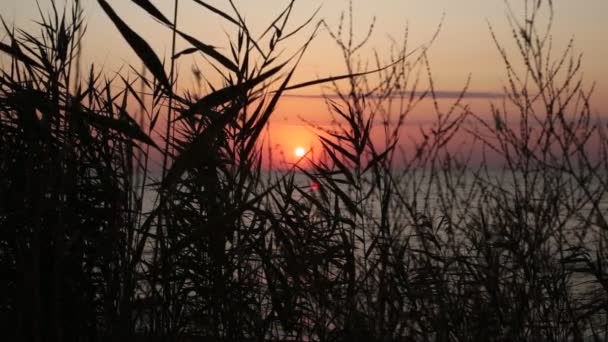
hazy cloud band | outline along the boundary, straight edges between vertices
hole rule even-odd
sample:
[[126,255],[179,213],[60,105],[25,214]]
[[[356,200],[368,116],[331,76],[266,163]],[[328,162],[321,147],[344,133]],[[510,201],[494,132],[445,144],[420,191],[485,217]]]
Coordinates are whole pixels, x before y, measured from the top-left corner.
[[[503,93],[493,92],[486,92],[474,91],[472,92],[466,92],[464,95],[465,98],[490,98],[488,99],[502,98],[505,96]],[[315,94],[285,94],[282,96],[293,98],[309,98],[313,99],[332,98],[339,98],[339,96],[334,94],[329,95]],[[436,91],[435,94],[436,98],[447,99],[454,99],[460,97],[462,93],[461,91]],[[391,97],[395,98],[403,96],[407,97],[411,96],[411,92],[402,92],[398,93],[394,93]],[[423,94],[423,92],[415,92],[413,96],[419,96]],[[379,97],[376,95],[370,95],[367,97]],[[427,96],[431,95],[429,93]]]

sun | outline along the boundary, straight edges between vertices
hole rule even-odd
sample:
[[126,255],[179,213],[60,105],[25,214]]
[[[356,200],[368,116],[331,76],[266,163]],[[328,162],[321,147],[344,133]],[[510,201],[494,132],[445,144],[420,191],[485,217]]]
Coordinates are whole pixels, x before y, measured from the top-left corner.
[[295,147],[294,153],[296,157],[303,157],[306,153],[306,149],[302,147],[297,147],[296,149]]

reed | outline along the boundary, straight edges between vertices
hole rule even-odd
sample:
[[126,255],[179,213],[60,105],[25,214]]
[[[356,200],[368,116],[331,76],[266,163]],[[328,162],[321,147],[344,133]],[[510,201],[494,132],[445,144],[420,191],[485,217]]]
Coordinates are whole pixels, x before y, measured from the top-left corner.
[[[508,52],[490,26],[490,31],[506,70],[505,99],[488,113],[473,113],[466,104],[467,83],[449,108],[438,105],[428,49],[442,27],[422,47],[410,48],[407,27],[403,39],[386,54],[373,53],[369,64],[364,57],[375,20],[362,40],[353,35],[352,2],[336,30],[315,17],[293,24],[293,0],[255,38],[232,0],[228,12],[200,0],[193,0],[203,10],[221,18],[236,33],[221,51],[180,28],[177,0],[172,22],[148,0],[133,0],[144,14],[151,16],[173,36],[169,66],[106,0],[96,1],[139,60],[142,70],[133,77],[117,74],[110,77],[91,66],[86,77],[80,70],[80,53],[85,25],[79,0],[61,12],[51,1],[50,13],[40,13],[41,37],[6,26],[0,51],[9,58],[0,75],[0,292],[0,336],[11,341],[195,341],[202,340],[441,341],[606,341],[608,286],[606,279],[606,206],[608,148],[605,129],[590,112],[590,93],[581,79],[581,60],[571,45],[556,55],[551,42],[552,2],[527,1],[524,14],[507,12],[516,49]],[[276,105],[287,91],[319,84],[330,85],[326,101],[336,123],[330,128],[315,127],[322,152],[286,170],[269,172],[263,167],[272,152],[263,141]],[[294,84],[292,78],[312,40],[324,30],[334,39],[344,58],[345,74]],[[194,55],[222,77],[220,83],[179,92],[175,62]],[[420,128],[420,138],[404,149],[405,125],[422,100],[435,103],[432,124]],[[289,56],[289,39],[304,35],[304,43]],[[208,77],[197,68],[194,76],[202,85]],[[316,191],[301,183],[302,177],[319,185]],[[467,136],[469,143],[456,146],[455,136]],[[184,51],[175,50],[178,38],[189,45]]]

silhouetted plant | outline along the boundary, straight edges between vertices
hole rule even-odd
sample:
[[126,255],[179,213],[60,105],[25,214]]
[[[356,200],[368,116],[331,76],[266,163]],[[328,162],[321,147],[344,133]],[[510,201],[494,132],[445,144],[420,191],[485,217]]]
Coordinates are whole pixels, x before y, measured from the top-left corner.
[[[473,113],[465,103],[468,83],[447,110],[438,104],[428,50],[440,30],[424,45],[410,50],[407,36],[386,55],[375,53],[373,69],[361,57],[375,22],[360,42],[355,42],[352,4],[335,31],[321,21],[311,26],[314,15],[289,33],[294,1],[290,2],[256,38],[231,0],[230,13],[197,0],[200,9],[217,16],[236,32],[222,51],[179,29],[179,2],[174,2],[172,21],[147,0],[133,3],[173,34],[170,61],[167,66],[146,41],[104,0],[97,2],[141,62],[142,71],[132,78],[120,73],[109,79],[91,67],[88,76],[81,76],[79,57],[84,26],[80,1],[61,13],[51,1],[50,14],[40,13],[41,37],[4,26],[8,40],[0,48],[10,62],[0,76],[0,291],[0,334],[10,340],[47,341],[155,340],[172,341],[199,340],[440,340],[605,340],[607,288],[605,259],[606,225],[604,199],[608,183],[605,130],[592,115],[580,75],[580,57],[573,53],[572,42],[560,55],[552,56],[552,2],[524,1],[524,17],[508,12],[517,55],[512,57],[490,28],[506,70],[505,99],[488,114]],[[265,170],[264,130],[284,92],[323,83],[332,84],[326,101],[335,121],[331,128],[317,127],[322,154],[283,171]],[[334,40],[344,57],[345,75],[292,84],[292,77],[310,43],[323,27]],[[175,62],[185,57],[202,59],[222,77],[220,83],[179,94]],[[404,140],[409,116],[423,100],[434,102],[434,119],[408,142]],[[310,26],[311,31],[302,46],[288,55],[282,50],[286,41]],[[467,136],[470,143],[454,148],[455,136]],[[194,77],[201,83],[211,78],[196,68]],[[183,51],[176,51],[177,39],[189,44]],[[477,166],[469,158],[476,152],[483,157]],[[316,186],[302,185],[304,177]]]

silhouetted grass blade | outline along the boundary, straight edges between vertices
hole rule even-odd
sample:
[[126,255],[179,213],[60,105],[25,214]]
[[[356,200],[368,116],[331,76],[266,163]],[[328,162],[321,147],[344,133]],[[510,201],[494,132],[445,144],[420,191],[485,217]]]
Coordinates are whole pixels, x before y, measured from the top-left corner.
[[[131,118],[118,119],[90,112],[84,111],[81,114],[95,127],[114,130],[127,136],[127,137],[141,141],[154,147],[159,149],[155,142],[145,133],[141,129]],[[126,113],[122,115],[127,115]]]
[[194,2],[221,16],[222,17],[236,25],[240,27],[241,26],[239,22],[224,12],[206,3],[201,0],[194,0]]
[[199,51],[199,49],[195,47],[191,47],[193,48],[187,48],[175,54],[173,57],[175,59],[179,58],[180,56],[187,55],[194,53]]
[[16,43],[11,46],[5,44],[0,42],[0,50],[1,50],[10,55],[23,62],[26,66],[31,67],[35,67],[41,70],[45,68],[40,64],[31,58],[26,55],[21,51]]
[[217,138],[221,133],[227,123],[234,119],[236,111],[232,114],[226,114],[214,117],[208,127],[183,149],[176,158],[163,180],[163,189],[170,189],[181,177],[189,168],[202,163],[209,163],[209,153],[212,153]]
[[364,168],[363,173],[365,173],[371,169],[372,168],[377,167],[379,163],[387,158],[388,154],[392,152],[395,147],[397,143],[396,141],[389,146],[381,153],[379,153],[375,154],[373,158],[369,161],[368,162],[366,167]]
[[[324,137],[320,137],[321,140],[332,148],[338,151],[343,155],[347,157],[354,163],[358,163],[358,159],[355,155],[348,151],[345,147],[341,146],[335,142],[328,139]],[[326,150],[330,151],[330,148]]]
[[132,0],[132,1],[143,9],[152,16],[161,22],[171,27],[174,25],[148,0]]
[[226,57],[220,53],[212,46],[208,45],[189,35],[180,31],[177,31],[178,34],[201,52],[211,57],[217,61],[225,67],[234,72],[239,72],[238,66],[236,65]]
[[65,14],[62,18],[57,38],[56,48],[57,50],[57,54],[56,59],[61,61],[65,61],[67,57],[69,45],[68,47],[69,39],[70,39],[67,35],[65,24]]
[[[255,78],[247,80],[241,84],[233,85],[214,91],[193,104],[189,108],[182,112],[181,116],[177,119],[181,119],[198,113],[203,114],[214,107],[235,99],[239,99],[248,92],[258,85],[274,75],[282,69],[285,64],[283,64],[271,69]],[[240,104],[245,106],[245,103]]]
[[172,89],[171,85],[165,73],[163,65],[148,43],[135,32],[119,17],[108,3],[104,0],[98,0],[98,1],[102,8],[118,29],[121,34],[141,60],[163,86],[167,92],[171,93]]
[[[292,77],[297,65],[290,70],[290,71],[282,83],[279,88],[272,97],[266,108],[261,116],[255,123],[251,121],[255,119],[252,117],[248,123],[244,126],[253,128],[247,131],[249,134],[249,141],[245,149],[247,155],[251,152],[260,134],[266,125],[268,121],[283,93],[285,89]],[[257,118],[257,114],[255,117]]]
[[338,76],[331,76],[326,78],[322,78],[317,80],[308,81],[287,87],[285,90],[291,90],[300,88],[309,87],[314,85],[337,81],[341,80],[346,79],[368,75],[380,72],[385,70],[395,65],[404,59],[406,57],[403,57],[398,60],[394,62],[383,67],[379,68],[369,71],[357,73],[347,74],[342,75]]

